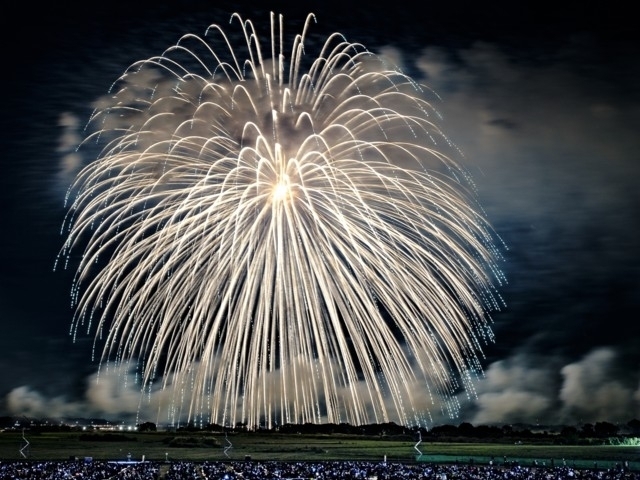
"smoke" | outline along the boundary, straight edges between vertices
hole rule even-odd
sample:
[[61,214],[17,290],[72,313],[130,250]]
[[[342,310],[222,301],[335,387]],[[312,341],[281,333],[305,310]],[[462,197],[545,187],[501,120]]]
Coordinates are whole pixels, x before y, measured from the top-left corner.
[[488,367],[485,379],[478,383],[478,398],[467,406],[467,414],[474,412],[469,422],[476,424],[517,423],[536,423],[577,424],[602,421],[626,422],[640,415],[640,389],[634,389],[640,380],[638,373],[631,379],[615,349],[603,347],[591,351],[578,361],[562,364],[557,359],[520,355],[493,363]]
[[416,59],[415,66],[443,100],[438,109],[443,113],[446,130],[465,153],[482,202],[497,231],[509,246],[506,270],[510,285],[504,290],[507,312],[496,316],[494,326],[501,359],[486,366],[486,378],[478,383],[478,397],[467,402],[463,415],[475,422],[545,422],[624,421],[638,416],[638,322],[629,321],[628,312],[637,311],[640,263],[636,239],[640,231],[640,197],[635,183],[640,173],[637,152],[640,146],[635,128],[640,118],[640,102],[628,67],[620,64],[625,56],[609,56],[580,37],[555,50],[528,50],[526,55],[487,43],[476,43],[458,51],[434,46],[424,49]]
[[[461,414],[456,417],[451,415],[450,399],[428,394],[419,382],[406,386],[407,392],[414,391],[411,400],[416,408],[432,412],[428,424],[436,425],[466,421],[476,425],[523,423],[578,424],[602,421],[625,422],[640,416],[640,374],[630,380],[620,373],[620,358],[612,348],[600,348],[590,352],[577,362],[562,364],[555,359],[518,355],[489,364],[483,379],[478,381],[476,396],[460,396]],[[9,393],[5,400],[9,414],[33,417],[61,418],[82,416],[171,423],[187,423],[187,411],[177,411],[171,377],[167,379],[168,388],[161,388],[162,379],[158,379],[156,389],[142,393],[135,369],[107,364],[86,379],[86,388],[82,400],[73,400],[62,396],[48,397],[28,386],[20,386]],[[280,377],[275,373],[263,380],[277,388]],[[363,382],[354,388],[363,396],[369,395],[369,388]],[[186,388],[180,403],[187,405],[192,401]],[[417,424],[425,419],[415,419]],[[392,403],[386,406],[392,411]]]
[[[637,137],[632,130],[640,115],[637,102],[625,95],[628,79],[616,76],[610,83],[596,75],[585,79],[584,69],[595,69],[579,55],[580,50],[573,43],[544,56],[530,58],[513,55],[494,45],[477,43],[465,49],[452,51],[437,47],[426,48],[416,62],[426,81],[444,99],[440,107],[446,122],[446,129],[468,157],[468,164],[485,173],[475,176],[483,196],[494,212],[491,216],[509,217],[518,214],[539,224],[560,217],[572,225],[584,219],[584,212],[592,209],[627,208],[637,204],[638,198],[632,179],[638,172],[638,165],[630,154],[637,148]],[[621,190],[629,194],[626,198],[619,195]],[[499,202],[508,197],[510,202]]]
[[[135,367],[105,363],[99,370],[86,378],[82,398],[74,399],[64,396],[48,396],[29,386],[21,386],[14,389],[7,395],[4,402],[9,414],[37,418],[98,417],[117,420],[148,421],[171,424],[180,424],[195,420],[207,423],[206,419],[195,418],[188,410],[199,410],[197,405],[202,399],[193,397],[188,387],[171,376],[156,379],[154,388],[142,391],[139,373]],[[405,400],[413,402],[417,409],[426,411],[432,409],[446,411],[449,399],[435,398],[420,394],[425,388],[416,382],[405,386]],[[349,398],[353,390],[364,399],[370,396],[370,387],[363,381],[354,385],[352,389],[342,388],[339,393],[343,403],[337,407],[342,409],[340,413],[343,419],[347,417],[346,407],[350,404]],[[322,391],[322,383],[317,375],[318,364],[311,365],[305,358],[297,357],[295,368],[306,371],[305,377],[310,379],[313,389]],[[259,384],[264,384],[275,391],[283,391],[281,372],[276,370],[259,379]],[[377,406],[370,402],[364,402],[367,413],[373,416]],[[391,398],[386,398],[387,411],[394,411],[394,405]],[[280,406],[284,409],[297,408],[292,401]],[[393,421],[398,422],[398,418],[386,418],[379,416],[378,422]],[[295,392],[294,386],[288,385],[289,399]],[[435,416],[437,420],[451,419],[451,415]],[[414,418],[416,423],[425,423],[423,418]],[[241,418],[242,413],[239,408],[235,418]],[[322,421],[328,421],[326,415]]]
[[49,397],[28,386],[21,386],[14,389],[7,395],[5,402],[10,415],[22,415],[34,418],[95,417],[104,417],[123,420],[152,421],[169,418],[167,391],[160,389],[153,391],[142,392],[135,369],[122,365],[104,364],[100,370],[87,377],[83,399],[71,399],[65,396]]
[[561,371],[564,380],[560,393],[564,411],[566,415],[575,418],[582,418],[592,421],[608,419],[625,421],[640,415],[640,404],[638,397],[638,391],[634,392],[632,386],[616,377],[616,352],[609,348],[601,348],[591,352],[579,361],[564,366]]
[[485,379],[478,383],[478,396],[473,406],[477,410],[470,423],[477,425],[486,424],[525,422],[531,422],[549,415],[551,406],[554,404],[553,373],[550,369],[540,366],[531,366],[527,359],[521,356],[517,356],[509,359],[493,363],[487,370]]
[[83,162],[83,156],[76,150],[82,139],[79,120],[73,113],[65,112],[59,116],[59,126],[62,127],[62,133],[59,139],[58,150],[61,156],[59,172],[58,176],[60,185],[65,189],[69,186],[82,166]]
[[43,417],[60,418],[68,416],[75,416],[82,415],[85,410],[83,403],[70,402],[63,396],[48,398],[27,386],[21,386],[12,390],[6,397],[5,402],[9,413],[15,415],[23,415],[29,417]]

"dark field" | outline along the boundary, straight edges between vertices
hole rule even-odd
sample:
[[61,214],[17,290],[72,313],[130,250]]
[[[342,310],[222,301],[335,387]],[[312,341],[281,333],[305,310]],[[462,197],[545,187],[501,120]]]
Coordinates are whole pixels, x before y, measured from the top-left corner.
[[[439,463],[474,463],[479,464],[517,462],[523,465],[557,466],[566,465],[582,468],[592,468],[596,462],[599,468],[608,468],[627,463],[632,470],[640,472],[640,446],[568,446],[489,443],[422,443],[417,446],[422,456],[414,449],[416,442],[406,436],[390,437],[374,437],[351,435],[305,435],[264,433],[237,434],[179,433],[89,433],[52,433],[30,434],[26,432],[25,436],[30,445],[22,451],[32,460],[63,460],[87,457],[102,460],[143,460],[170,461],[187,460],[191,461],[242,460],[275,460],[282,461],[305,460],[313,461],[348,460],[383,460],[409,462],[416,460]],[[20,432],[1,432],[0,437],[0,460],[15,460],[24,459],[19,450],[26,445]]]

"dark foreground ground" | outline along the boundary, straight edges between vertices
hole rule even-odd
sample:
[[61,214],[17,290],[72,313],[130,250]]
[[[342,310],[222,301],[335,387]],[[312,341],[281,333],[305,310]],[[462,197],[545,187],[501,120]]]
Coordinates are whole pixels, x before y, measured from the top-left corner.
[[164,432],[142,433],[136,432],[119,434],[70,432],[58,433],[0,432],[0,460],[5,465],[15,462],[26,462],[25,465],[51,461],[55,465],[71,460],[71,465],[83,464],[84,460],[95,462],[149,461],[164,468],[188,462],[197,465],[207,462],[213,465],[261,465],[266,462],[277,461],[287,465],[336,462],[340,465],[348,465],[354,462],[365,462],[376,465],[404,465],[419,469],[431,464],[463,467],[526,468],[538,471],[561,469],[605,471],[619,472],[623,471],[640,472],[640,446],[584,445],[549,445],[518,443],[471,443],[417,442],[409,436],[383,437],[359,435],[306,435],[251,434],[173,433]]

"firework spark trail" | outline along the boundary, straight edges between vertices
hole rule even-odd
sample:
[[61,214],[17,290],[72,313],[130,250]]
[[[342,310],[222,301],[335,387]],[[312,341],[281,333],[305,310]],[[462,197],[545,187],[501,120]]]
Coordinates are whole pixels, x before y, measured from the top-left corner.
[[420,458],[422,456],[422,452],[420,451],[418,447],[422,442],[421,432],[419,430],[418,433],[418,440],[416,444],[415,443],[414,448],[418,454],[418,458]]
[[22,435],[22,439],[24,443],[19,450],[20,455],[24,458],[28,458],[28,454],[30,445],[30,443],[26,438],[24,434],[24,430],[23,428]]
[[472,389],[470,372],[480,372],[481,345],[493,339],[487,314],[501,305],[495,286],[502,281],[499,248],[475,198],[470,177],[452,159],[456,149],[437,126],[438,114],[426,99],[427,90],[408,77],[385,66],[381,59],[337,34],[329,36],[317,57],[305,68],[303,45],[312,14],[294,40],[287,74],[282,17],[271,16],[271,58],[265,58],[253,24],[235,15],[246,41],[236,51],[220,26],[210,26],[204,39],[188,34],[161,55],[136,63],[115,83],[109,98],[100,103],[89,124],[96,130],[86,139],[105,143],[101,154],[79,174],[71,190],[75,195],[63,229],[67,239],[61,254],[68,264],[76,250],[83,248],[72,290],[74,306],[73,336],[82,325],[105,341],[102,357],[124,363],[141,361],[145,386],[163,374],[166,388],[173,388],[176,403],[186,402],[186,415],[225,425],[273,423],[396,421],[420,424],[429,414],[421,397],[442,395],[449,400],[442,408],[454,416],[459,376],[465,388]]
[[228,453],[229,450],[233,448],[232,442],[228,439],[226,433],[225,434],[225,440],[226,444],[223,450],[224,455],[229,458],[230,457]]

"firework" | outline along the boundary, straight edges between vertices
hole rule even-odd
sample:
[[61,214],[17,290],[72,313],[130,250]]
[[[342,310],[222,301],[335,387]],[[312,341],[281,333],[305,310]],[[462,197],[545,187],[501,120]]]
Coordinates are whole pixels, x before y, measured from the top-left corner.
[[241,39],[236,48],[220,26],[212,25],[203,37],[188,34],[163,54],[131,65],[96,108],[85,144],[101,144],[99,155],[78,174],[64,230],[66,241],[60,257],[79,263],[72,289],[74,337],[81,326],[104,342],[102,360],[138,364],[144,388],[158,381],[173,393],[174,414],[225,425],[324,422],[359,424],[395,420],[404,424],[424,422],[436,397],[447,401],[434,405],[455,416],[457,390],[472,389],[472,376],[481,371],[482,344],[493,340],[488,313],[498,307],[499,256],[490,227],[476,201],[471,180],[455,159],[456,149],[438,127],[439,119],[425,88],[362,47],[334,34],[327,38],[312,61],[304,54],[305,35],[314,17],[309,15],[301,33],[286,43],[282,18],[271,14],[270,51],[264,52],[254,25],[233,14]]

